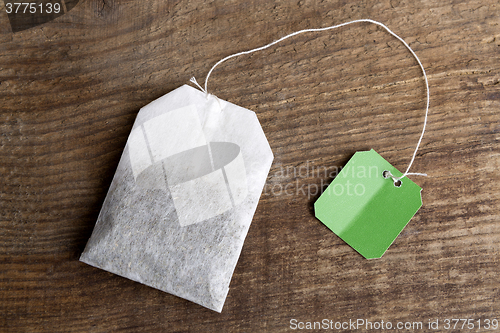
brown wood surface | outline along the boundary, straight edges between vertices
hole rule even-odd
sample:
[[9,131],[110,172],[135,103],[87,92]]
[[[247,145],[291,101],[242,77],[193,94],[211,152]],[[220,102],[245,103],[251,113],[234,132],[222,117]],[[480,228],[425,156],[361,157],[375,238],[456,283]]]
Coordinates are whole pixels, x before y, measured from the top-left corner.
[[[81,0],[74,9],[50,22],[13,34],[2,2],[0,16],[0,332],[289,332],[291,318],[303,322],[327,319],[336,322],[355,320],[424,322],[439,319],[441,332],[445,318],[500,319],[500,173],[500,7],[497,0],[266,1],[173,1]],[[212,64],[226,55],[259,46],[299,29],[321,27],[366,17],[383,22],[410,43],[426,68],[431,89],[431,105],[428,128],[412,171],[429,173],[429,177],[411,177],[423,188],[423,206],[381,260],[365,260],[314,217],[315,188],[332,180],[320,168],[332,170],[345,164],[355,151],[373,148],[400,170],[406,169],[422,127],[425,102],[424,82],[417,64],[402,44],[376,25],[356,24],[327,33],[300,35],[268,50],[228,61],[214,72],[208,89],[221,98],[255,111],[276,157],[239,260],[222,315],[198,305],[78,262],[78,258],[90,235],[133,122],[140,107],[187,82],[194,75],[201,83]],[[288,185],[290,195],[278,191]]]

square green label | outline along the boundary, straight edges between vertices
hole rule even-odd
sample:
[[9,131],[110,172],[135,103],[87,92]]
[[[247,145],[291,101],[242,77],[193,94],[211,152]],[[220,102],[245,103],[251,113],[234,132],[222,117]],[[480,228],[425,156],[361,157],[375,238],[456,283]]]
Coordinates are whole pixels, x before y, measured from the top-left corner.
[[362,152],[356,152],[333,181],[314,204],[316,217],[337,235],[367,259],[380,258],[385,252],[422,205],[421,188],[412,181],[406,177],[402,179],[399,187],[395,185],[392,179],[384,177],[384,171],[389,171],[394,177],[400,177],[402,174],[381,156],[373,150]]

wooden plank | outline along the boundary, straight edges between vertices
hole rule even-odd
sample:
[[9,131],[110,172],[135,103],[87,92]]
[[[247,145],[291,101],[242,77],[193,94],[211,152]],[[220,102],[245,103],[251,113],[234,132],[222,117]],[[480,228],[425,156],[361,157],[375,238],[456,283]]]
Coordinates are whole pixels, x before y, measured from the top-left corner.
[[[359,319],[375,322],[423,322],[439,319],[442,331],[445,318],[490,319],[500,319],[499,287],[500,125],[500,29],[498,1],[486,0],[321,2],[309,0],[293,2],[245,1],[107,1],[86,0],[52,22],[12,34],[3,3],[0,12],[0,294],[1,332],[198,332],[290,332],[290,320],[343,322]],[[333,32],[298,36],[268,50],[223,63],[212,75],[209,90],[220,98],[256,111],[276,157],[231,283],[231,288],[222,314],[78,262],[78,258],[92,230],[138,109],[196,76],[200,83],[214,62],[230,54],[262,45],[296,30],[326,26],[361,18],[369,18],[383,22],[410,43],[427,70],[431,89],[431,105],[428,128],[412,171],[429,173],[429,177],[412,177],[423,189],[423,206],[381,260],[365,260],[314,218],[312,207],[318,190],[331,180],[330,174],[345,164],[355,151],[373,148],[400,170],[406,169],[422,126],[426,95],[419,67],[403,46],[380,28],[369,24],[352,25]]]

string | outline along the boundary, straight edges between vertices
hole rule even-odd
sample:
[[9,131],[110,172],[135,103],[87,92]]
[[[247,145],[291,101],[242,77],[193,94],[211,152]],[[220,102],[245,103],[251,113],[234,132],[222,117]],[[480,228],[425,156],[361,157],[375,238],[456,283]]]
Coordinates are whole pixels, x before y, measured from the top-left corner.
[[220,60],[211,68],[206,77],[205,82],[204,89],[198,84],[194,78],[190,80],[197,85],[203,92],[208,95],[208,81],[210,76],[216,67],[229,59],[259,51],[264,50],[289,38],[307,32],[318,32],[330,30],[356,23],[365,22],[377,25],[385,29],[390,34],[401,42],[411,53],[418,63],[422,72],[425,81],[427,102],[426,100],[425,116],[422,131],[408,167],[401,177],[391,177],[395,183],[408,175],[427,176],[425,173],[410,173],[409,171],[414,161],[426,129],[428,117],[430,98],[429,86],[427,76],[424,68],[419,58],[407,43],[400,37],[388,28],[387,26],[380,22],[369,19],[359,19],[327,27],[321,28],[306,29],[294,32],[263,46],[249,50],[230,55]]
[[200,90],[206,94],[206,96],[208,96],[208,92],[198,83],[195,77],[191,77],[190,82],[194,83]]

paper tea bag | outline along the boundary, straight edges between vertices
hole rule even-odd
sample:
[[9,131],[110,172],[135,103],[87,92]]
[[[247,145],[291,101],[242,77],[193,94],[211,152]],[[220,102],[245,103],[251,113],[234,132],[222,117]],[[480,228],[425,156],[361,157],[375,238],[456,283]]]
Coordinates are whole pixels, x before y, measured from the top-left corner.
[[137,117],[92,234],[80,259],[88,264],[192,301],[213,310],[221,312],[229,287],[230,281],[255,211],[274,156],[254,112],[206,94],[186,84],[142,108]]

